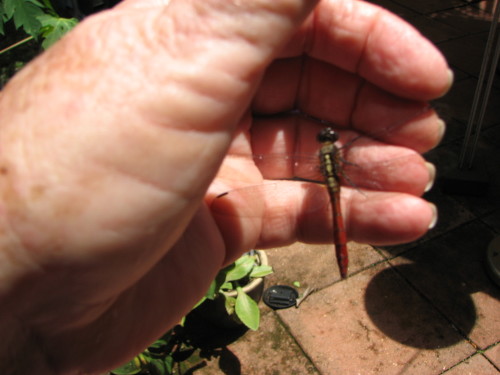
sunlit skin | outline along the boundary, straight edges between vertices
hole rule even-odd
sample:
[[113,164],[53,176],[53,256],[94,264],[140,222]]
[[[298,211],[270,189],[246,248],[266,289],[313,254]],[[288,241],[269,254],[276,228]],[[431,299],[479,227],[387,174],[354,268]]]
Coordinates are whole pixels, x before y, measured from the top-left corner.
[[[217,193],[264,181],[274,172],[259,170],[255,164],[237,156],[244,152],[317,151],[316,128],[309,121],[271,116],[295,108],[338,124],[341,139],[361,132],[369,134],[388,124],[403,124],[388,137],[374,141],[366,138],[356,150],[357,157],[377,159],[381,155],[416,154],[436,146],[442,134],[442,125],[434,111],[421,111],[427,101],[445,94],[452,80],[443,56],[413,28],[386,11],[364,2],[279,0],[270,1],[184,0],[166,2],[158,0],[132,0],[82,22],[73,32],[21,71],[0,94],[0,331],[2,335],[0,372],[6,374],[97,374],[123,363],[175,324],[205,292],[216,271],[249,248],[286,245],[298,239],[308,242],[331,241],[332,227],[307,228],[301,208],[302,191],[285,190],[278,200],[263,196],[265,205],[256,204],[251,221],[244,216],[214,216],[210,204]],[[349,187],[342,190],[341,201],[348,238],[369,243],[393,243],[413,240],[424,234],[435,216],[432,207],[419,197],[431,178],[423,159],[415,157],[410,169],[411,188],[353,194]],[[407,173],[408,164],[390,168],[390,173]]]

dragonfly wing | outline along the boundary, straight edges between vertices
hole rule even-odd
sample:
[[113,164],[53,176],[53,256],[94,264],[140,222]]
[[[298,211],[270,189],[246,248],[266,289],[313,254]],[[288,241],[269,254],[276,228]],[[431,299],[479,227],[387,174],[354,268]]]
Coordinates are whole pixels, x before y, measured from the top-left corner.
[[265,179],[270,180],[290,179],[297,178],[320,182],[324,180],[319,167],[319,156],[315,153],[310,154],[295,154],[291,155],[285,154],[252,155],[256,165],[259,169]]
[[[342,151],[341,175],[342,185],[360,190],[364,189],[382,191],[403,192],[415,195],[422,195],[429,181],[429,172],[423,157],[416,152],[403,147],[395,146],[381,145],[377,142],[372,141],[370,146],[363,145],[363,147],[353,146]],[[255,163],[266,180],[297,179],[319,182],[324,182],[319,165],[319,158],[315,155],[258,155],[254,156]]]
[[426,165],[425,160],[421,155],[413,151],[397,146],[384,146],[383,153],[379,147],[375,146],[372,148],[363,148],[358,151],[354,150],[349,151],[349,162],[343,164],[342,175],[343,185],[361,189],[409,193],[413,195],[422,195],[430,179],[429,171]]

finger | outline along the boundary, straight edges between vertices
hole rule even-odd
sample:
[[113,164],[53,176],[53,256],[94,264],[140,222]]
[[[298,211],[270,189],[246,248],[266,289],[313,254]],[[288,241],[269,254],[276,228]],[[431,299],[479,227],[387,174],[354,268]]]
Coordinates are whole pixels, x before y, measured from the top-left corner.
[[[354,130],[387,142],[412,148],[420,152],[424,152],[436,146],[440,141],[444,132],[444,124],[433,110],[424,102],[410,100],[399,97],[363,81],[360,77],[320,61],[307,63],[307,69],[300,69],[298,59],[288,59],[275,62],[268,70],[253,103],[254,112],[263,115],[285,112],[297,107],[302,111],[315,117],[333,123],[336,127]],[[305,74],[299,87],[298,80],[301,71]]]
[[428,103],[411,101],[398,97],[383,91],[372,85],[366,85],[360,90],[351,119],[351,128],[365,135],[385,142],[410,148],[421,153],[428,151],[438,145],[445,133],[445,124],[433,108]]
[[307,69],[308,75],[298,95],[297,104],[301,110],[316,117],[332,122],[338,127],[355,130],[369,136],[391,143],[407,146],[422,152],[434,147],[441,139],[438,116],[425,102],[406,99],[388,92],[364,80],[357,76],[318,61],[313,63],[311,67]]
[[[234,190],[213,200],[211,210],[222,232],[227,247],[234,249],[283,246],[297,240],[313,243],[324,243],[332,241],[333,231],[332,213],[327,192],[323,186],[316,184],[287,181],[281,181],[263,185]],[[342,211],[349,240],[375,244],[392,244],[412,241],[423,235],[435,219],[435,214],[431,206],[422,199],[408,194],[365,191],[363,194],[353,189],[342,189]]]
[[[343,189],[342,198],[342,212],[348,240],[377,245],[392,245],[413,241],[425,234],[435,221],[435,212],[432,206],[424,200],[415,196],[401,193],[363,191],[362,195],[359,191],[349,189]],[[323,200],[322,210],[314,211],[307,208],[302,208],[302,213],[298,218],[295,230],[299,233],[298,240],[305,242],[319,242],[323,243],[332,241],[333,228],[331,207],[328,206],[329,198],[320,190],[321,186],[307,186],[306,192],[310,205],[317,205]],[[264,229],[267,233],[267,226],[263,225]],[[262,236],[262,240],[266,240],[266,236]]]
[[390,92],[407,98],[419,100],[429,100],[443,95],[451,84],[452,77],[445,60],[441,53],[413,27],[398,17],[380,7],[366,2],[346,0],[340,1],[331,0],[321,2],[310,19],[310,23],[302,28],[296,38],[303,41],[303,50],[299,51],[290,44],[290,48],[285,50],[284,55],[296,56],[305,51],[310,57],[327,62],[349,72],[357,73],[368,81]]

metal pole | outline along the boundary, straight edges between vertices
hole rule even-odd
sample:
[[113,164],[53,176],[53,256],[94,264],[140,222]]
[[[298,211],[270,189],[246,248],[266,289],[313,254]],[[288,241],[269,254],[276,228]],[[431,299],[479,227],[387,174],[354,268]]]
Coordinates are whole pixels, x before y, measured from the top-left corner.
[[[471,168],[480,132],[482,125],[495,72],[500,52],[500,37],[493,58],[490,65],[490,56],[493,49],[497,27],[500,16],[500,1],[495,0],[494,13],[480,71],[478,82],[473,100],[472,106],[461,151],[459,165],[459,169],[463,168],[466,159],[472,132],[475,126],[475,136],[472,148],[468,161],[468,168]],[[482,100],[480,114],[477,122],[475,124],[477,108],[482,95],[484,81],[487,73],[488,65],[490,66],[487,85]]]

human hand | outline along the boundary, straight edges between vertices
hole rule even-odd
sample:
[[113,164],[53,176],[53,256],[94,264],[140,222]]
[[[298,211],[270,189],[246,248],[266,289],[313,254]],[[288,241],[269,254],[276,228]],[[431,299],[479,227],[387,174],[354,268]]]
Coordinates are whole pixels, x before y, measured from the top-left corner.
[[[252,103],[251,116],[242,124],[222,167],[207,196],[228,249],[262,248],[286,245],[297,240],[308,242],[332,241],[332,215],[326,191],[315,184],[275,180],[302,177],[306,161],[295,160],[293,155],[317,155],[319,147],[316,136],[321,128],[335,124],[341,139],[343,157],[354,174],[347,172],[342,191],[342,207],[348,238],[359,242],[386,245],[412,241],[420,237],[436,223],[436,207],[418,197],[432,186],[436,170],[419,155],[438,145],[444,133],[444,124],[426,101],[444,94],[451,84],[452,78],[441,55],[423,38],[392,14],[366,3],[345,1],[321,3],[282,53],[269,67]],[[269,156],[267,161],[257,158],[251,160],[251,154]],[[296,108],[305,115],[290,113]],[[265,183],[266,187],[254,186]],[[318,164],[317,156],[312,162]]]
[[[0,301],[0,326],[4,336],[2,372],[30,373],[32,363],[37,373],[99,373],[129,359],[179,320],[202,295],[223,263],[235,258],[247,243],[265,243],[267,239],[252,227],[235,244],[226,228],[218,225],[205,201],[207,188],[234,187],[223,174],[233,161],[227,158],[217,180],[213,181],[230,145],[233,151],[249,145],[243,140],[247,126],[253,125],[251,113],[270,114],[292,108],[297,98],[305,111],[343,125],[369,112],[366,103],[373,102],[380,112],[395,103],[403,111],[389,115],[388,119],[411,119],[420,102],[442,94],[450,85],[445,62],[435,50],[405,24],[364,3],[331,1],[321,3],[313,19],[303,23],[314,2],[287,1],[230,3],[226,1],[172,1],[167,7],[163,1],[129,1],[112,10],[86,20],[64,39],[21,72],[0,95],[0,161],[2,204],[0,223],[3,232]],[[404,127],[402,133],[419,139],[418,151],[428,148],[437,140],[437,118],[430,113]],[[320,63],[314,63],[306,70],[297,69],[299,60],[276,61],[273,67],[287,67],[280,76],[271,69],[261,81],[265,69],[277,55],[293,57],[302,53],[304,44]],[[326,74],[338,71],[344,91],[323,84],[310,73],[324,68]],[[397,51],[402,42],[394,41],[389,51],[386,37],[404,34],[415,50],[410,57]],[[285,243],[296,235],[290,229],[273,237],[272,243]],[[330,35],[336,28],[351,29],[351,41]],[[325,16],[353,13],[348,17],[333,27]],[[419,221],[428,224],[432,213],[427,205]],[[355,102],[360,111],[348,116]],[[250,174],[236,167],[244,178],[251,179]],[[389,61],[392,70],[385,72],[383,62]],[[385,107],[378,102],[387,99]]]

